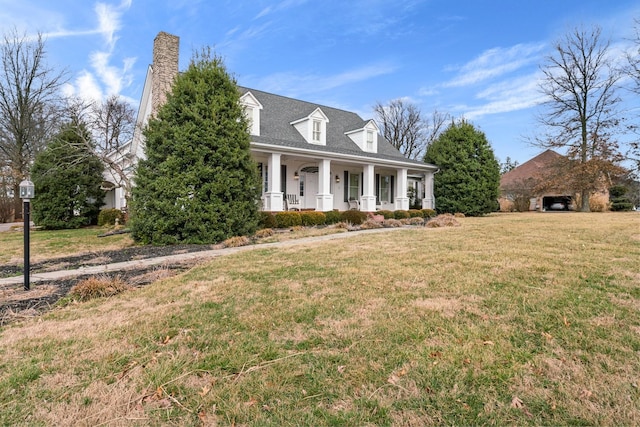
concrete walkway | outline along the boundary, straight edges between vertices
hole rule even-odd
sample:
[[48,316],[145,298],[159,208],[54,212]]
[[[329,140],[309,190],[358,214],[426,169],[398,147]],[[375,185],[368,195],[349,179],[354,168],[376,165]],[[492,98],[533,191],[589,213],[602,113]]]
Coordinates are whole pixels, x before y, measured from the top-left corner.
[[[24,225],[24,221],[20,222],[6,223],[0,223],[0,232],[6,232],[11,230],[12,228],[16,227],[22,229]],[[33,227],[33,222],[31,222],[31,226]]]
[[[57,280],[86,275],[114,272],[165,264],[178,263],[192,261],[199,261],[255,249],[267,249],[277,247],[290,247],[306,245],[317,242],[342,239],[360,235],[380,233],[404,229],[400,228],[384,228],[351,232],[345,232],[320,236],[295,239],[279,242],[250,245],[233,248],[218,249],[150,258],[139,260],[108,264],[84,267],[77,269],[30,274],[30,284],[44,281]],[[6,286],[24,284],[24,276],[15,276],[7,278],[0,279],[0,286]]]

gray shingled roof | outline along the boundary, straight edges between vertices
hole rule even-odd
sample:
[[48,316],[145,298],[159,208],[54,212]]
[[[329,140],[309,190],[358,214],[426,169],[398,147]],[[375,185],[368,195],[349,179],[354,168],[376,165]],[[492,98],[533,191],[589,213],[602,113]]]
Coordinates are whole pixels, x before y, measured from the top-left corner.
[[[251,136],[254,142],[286,147],[308,149],[333,153],[370,157],[380,159],[402,161],[419,165],[425,166],[424,162],[408,159],[379,134],[378,139],[378,153],[368,153],[361,150],[345,133],[354,130],[363,128],[368,121],[363,119],[355,113],[326,106],[303,101],[244,87],[238,87],[242,96],[249,91],[264,107],[260,114],[260,136]],[[326,146],[312,145],[307,142],[291,123],[308,116],[319,107],[328,118]]]

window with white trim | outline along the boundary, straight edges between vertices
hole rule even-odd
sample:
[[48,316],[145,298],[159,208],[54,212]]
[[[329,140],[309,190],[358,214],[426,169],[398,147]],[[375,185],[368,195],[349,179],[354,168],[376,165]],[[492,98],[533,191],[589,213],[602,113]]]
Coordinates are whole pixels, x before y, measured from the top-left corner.
[[373,131],[369,130],[367,130],[366,134],[366,138],[367,146],[369,150],[372,150],[374,141],[374,135]]
[[349,173],[349,200],[359,200],[360,190],[360,173]]
[[319,120],[313,120],[312,139],[314,143],[320,143],[321,141],[321,121]]
[[391,177],[387,175],[388,176],[380,176],[380,193],[379,200],[382,202],[390,202],[390,185]]

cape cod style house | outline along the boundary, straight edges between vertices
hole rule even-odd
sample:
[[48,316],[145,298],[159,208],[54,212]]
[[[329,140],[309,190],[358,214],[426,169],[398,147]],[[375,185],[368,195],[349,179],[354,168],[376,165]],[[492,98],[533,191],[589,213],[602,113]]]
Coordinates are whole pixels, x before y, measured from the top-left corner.
[[[436,166],[408,159],[383,138],[375,121],[363,119],[355,113],[273,94],[254,89],[239,87],[241,102],[250,121],[251,151],[258,165],[262,178],[262,210],[275,212],[290,209],[307,209],[321,211],[356,209],[371,212],[379,209],[396,210],[408,210],[410,205],[408,190],[410,184],[419,199],[418,204],[423,208],[434,208],[433,189],[433,175],[437,170]],[[137,125],[128,158],[144,158],[144,141],[141,131],[148,120],[162,105],[178,71],[179,38],[161,31],[154,41],[153,62],[148,70],[137,118]],[[126,200],[123,188],[115,186],[107,200],[111,207],[123,208]]]

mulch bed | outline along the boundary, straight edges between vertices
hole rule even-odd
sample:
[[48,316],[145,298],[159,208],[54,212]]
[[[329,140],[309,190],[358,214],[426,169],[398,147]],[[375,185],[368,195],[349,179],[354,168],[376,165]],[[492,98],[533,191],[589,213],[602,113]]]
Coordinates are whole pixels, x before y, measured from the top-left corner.
[[[32,283],[30,291],[25,291],[22,284],[16,285],[0,286],[0,326],[24,318],[37,316],[51,309],[59,299],[65,297],[74,285],[94,275],[85,275],[58,280],[44,281]],[[88,266],[107,264],[209,250],[219,247],[212,245],[176,245],[174,246],[142,246],[110,251],[87,253],[68,257],[54,258],[31,264],[30,272],[34,274],[51,271],[64,270],[72,270]],[[175,275],[192,267],[194,262],[184,263],[177,262],[168,264],[136,268],[115,272],[100,273],[100,278],[110,278],[117,277],[135,287],[140,287],[158,280]],[[16,264],[0,265],[0,277],[11,277],[23,274],[23,266]]]

